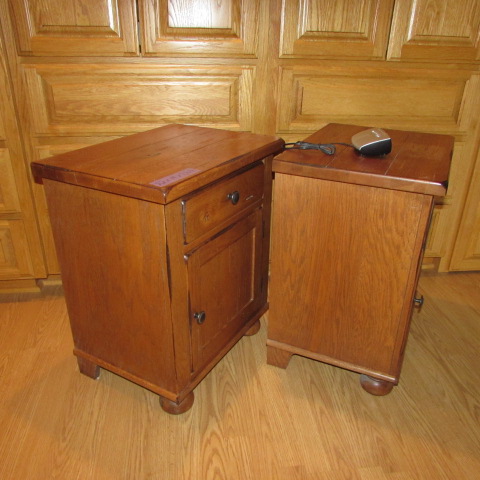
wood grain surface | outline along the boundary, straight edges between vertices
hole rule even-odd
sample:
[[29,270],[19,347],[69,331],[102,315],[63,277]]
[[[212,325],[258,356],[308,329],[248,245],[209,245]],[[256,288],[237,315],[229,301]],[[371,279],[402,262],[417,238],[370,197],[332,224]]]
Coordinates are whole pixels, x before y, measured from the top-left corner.
[[359,388],[357,374],[294,355],[287,371],[266,365],[266,317],[258,335],[243,339],[197,388],[195,403],[191,410],[181,416],[171,416],[161,410],[156,395],[105,370],[96,382],[80,374],[74,357],[64,300],[60,290],[45,290],[40,294],[0,295],[0,374],[2,390],[0,401],[0,478],[7,480],[57,479],[108,480],[152,479],[373,480],[470,480],[478,478],[480,441],[479,417],[480,373],[478,352],[480,348],[480,273],[421,276],[420,290],[426,299],[420,313],[414,315],[401,382],[388,397],[373,397]]

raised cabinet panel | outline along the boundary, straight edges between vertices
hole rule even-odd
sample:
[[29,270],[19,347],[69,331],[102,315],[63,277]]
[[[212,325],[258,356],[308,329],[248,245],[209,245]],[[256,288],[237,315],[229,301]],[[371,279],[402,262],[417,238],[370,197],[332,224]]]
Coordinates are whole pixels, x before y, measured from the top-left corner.
[[[245,320],[260,308],[261,297],[260,270],[261,265],[262,219],[261,210],[257,210],[220,235],[214,238],[187,256],[192,328],[192,371],[196,372],[206,365],[218,352],[245,324]],[[205,317],[204,322],[197,322],[194,318],[194,314],[204,311]]]
[[[20,207],[14,174],[8,150],[0,147],[0,213],[16,212],[20,211]],[[0,146],[2,142],[0,139]]]
[[68,56],[77,55],[100,56],[129,56],[138,54],[136,6],[134,0],[9,0],[10,11],[14,24],[18,51],[20,55],[31,56]]
[[28,244],[27,235],[23,220],[4,220],[0,219],[0,280],[6,279],[10,279],[33,276],[34,274],[33,267],[30,260],[30,253]]
[[365,58],[385,59],[393,4],[393,0],[344,0],[333,2],[329,0],[284,0],[283,5],[281,32],[281,57],[299,56],[308,57]]
[[[17,115],[20,110],[14,102],[15,97],[11,89],[15,82],[8,65],[5,52],[3,22],[0,37],[0,192],[0,278],[1,282],[0,289],[12,287],[12,279],[15,285],[14,289],[32,288],[34,278],[46,277],[42,246],[37,227],[36,214],[33,204],[24,154],[25,150],[19,130],[19,119]],[[6,5],[2,4],[1,9]]]
[[343,76],[340,68],[286,67],[281,70],[278,132],[303,132],[314,131],[331,122],[389,126],[395,128],[410,130],[415,129],[423,130],[430,125],[434,127],[434,131],[449,131],[456,129],[464,91],[468,78],[461,75],[441,77],[441,72],[427,72],[422,75],[407,70],[383,72],[382,76],[367,69],[351,67],[345,70]]
[[425,247],[425,257],[444,257],[447,253],[447,247],[446,240],[451,229],[452,221],[456,208],[460,203],[462,186],[465,184],[465,165],[468,164],[468,157],[463,140],[455,143],[451,164],[449,181],[447,193],[444,197],[437,199],[438,202],[433,212],[428,235]]
[[4,116],[7,115],[3,108],[0,112],[0,213],[20,212],[20,207],[16,183],[8,146],[5,122]]
[[480,3],[476,0],[403,0],[396,2],[392,26],[391,39],[388,54],[389,59],[440,61],[465,62],[472,62],[480,60]]
[[480,270],[480,168],[480,154],[477,159],[477,163],[471,179],[470,187],[466,202],[456,241],[453,250],[449,270],[454,271]]
[[175,56],[193,56],[206,55],[210,57],[233,56],[256,57],[257,47],[259,1],[253,0],[139,0],[139,9],[143,35],[142,44],[143,55]]
[[255,67],[231,66],[198,67],[160,66],[150,67],[145,65],[132,67],[112,66],[88,66],[38,65],[25,68],[25,73],[29,86],[28,91],[32,96],[35,134],[72,134],[88,132],[103,134],[130,133],[169,123],[198,124],[230,129],[251,130],[252,83]]

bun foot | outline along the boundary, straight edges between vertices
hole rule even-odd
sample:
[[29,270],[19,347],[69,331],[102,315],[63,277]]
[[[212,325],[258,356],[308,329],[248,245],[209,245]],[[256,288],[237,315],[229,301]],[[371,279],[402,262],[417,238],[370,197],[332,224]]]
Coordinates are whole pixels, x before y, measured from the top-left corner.
[[244,335],[247,336],[252,336],[256,334],[257,334],[261,327],[260,320],[257,320],[245,333]]
[[100,367],[94,363],[82,357],[78,356],[77,357],[77,362],[80,372],[85,375],[91,378],[96,379],[99,377],[100,373]]
[[166,412],[170,414],[176,415],[184,413],[189,410],[192,406],[194,401],[194,395],[191,391],[181,402],[177,403],[164,397],[160,396],[159,401],[162,409]]
[[372,395],[381,396],[388,395],[386,394],[390,393],[394,386],[394,383],[379,379],[373,378],[369,376],[362,374],[360,377],[360,383],[363,389]]

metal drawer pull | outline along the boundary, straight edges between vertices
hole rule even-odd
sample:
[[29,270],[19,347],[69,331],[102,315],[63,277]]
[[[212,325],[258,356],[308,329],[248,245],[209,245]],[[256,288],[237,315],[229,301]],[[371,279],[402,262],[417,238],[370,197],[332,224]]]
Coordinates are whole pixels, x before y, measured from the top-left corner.
[[414,302],[416,307],[420,308],[423,305],[424,301],[424,296],[422,295],[421,294],[419,298],[415,297],[414,298]]
[[233,205],[236,205],[238,202],[240,198],[240,194],[238,191],[234,191],[234,192],[227,194],[227,198],[230,200]]
[[197,323],[198,324],[200,325],[204,323],[206,319],[206,315],[205,311],[201,311],[199,312],[195,312],[193,316]]

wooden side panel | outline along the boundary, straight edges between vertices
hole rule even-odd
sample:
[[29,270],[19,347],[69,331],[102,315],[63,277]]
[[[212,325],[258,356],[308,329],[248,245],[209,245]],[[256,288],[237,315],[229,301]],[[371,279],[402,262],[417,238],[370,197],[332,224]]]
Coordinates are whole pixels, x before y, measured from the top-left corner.
[[166,253],[166,238],[163,208],[156,204],[62,183],[44,180],[52,226],[61,268],[66,300],[76,349],[79,353],[87,355],[130,379],[158,392],[176,392],[176,385]]
[[139,4],[143,35],[142,46],[145,55],[179,56],[191,56],[206,55],[215,57],[224,56],[238,56],[255,57],[257,50],[258,19],[259,3],[255,0],[225,0],[221,1],[213,0],[140,0]]
[[143,67],[58,65],[38,65],[33,67],[26,67],[25,72],[28,84],[28,91],[32,98],[35,134],[72,134],[90,132],[97,134],[131,133],[170,123],[196,124],[251,131],[252,84],[255,68],[247,66],[180,67],[176,66]]
[[396,2],[393,20],[391,38],[388,54],[389,59],[441,61],[466,62],[475,62],[480,60],[480,3],[476,0],[406,0]]
[[368,187],[280,174],[276,176],[273,213],[269,327],[268,338],[348,365],[357,371],[374,372],[395,378],[399,372],[399,362],[407,332],[424,229],[428,218],[431,199],[427,196],[378,188]]
[[333,2],[326,0],[285,0],[283,4],[281,32],[281,57],[297,56],[321,58],[325,57],[348,58],[385,58],[387,47],[393,1],[367,0],[345,0]]
[[129,56],[138,54],[136,8],[133,0],[9,0],[10,11],[16,27],[15,32],[18,51],[20,55],[31,56],[67,56],[78,55],[101,56]]
[[[38,214],[38,223],[41,234],[46,264],[49,274],[59,274],[60,270],[56,253],[54,243],[45,195],[43,185],[32,183],[32,189]],[[80,138],[58,137],[42,137],[37,140],[37,145],[33,153],[34,160],[40,160],[55,155],[83,148],[90,145],[110,140],[116,137],[86,137]]]

